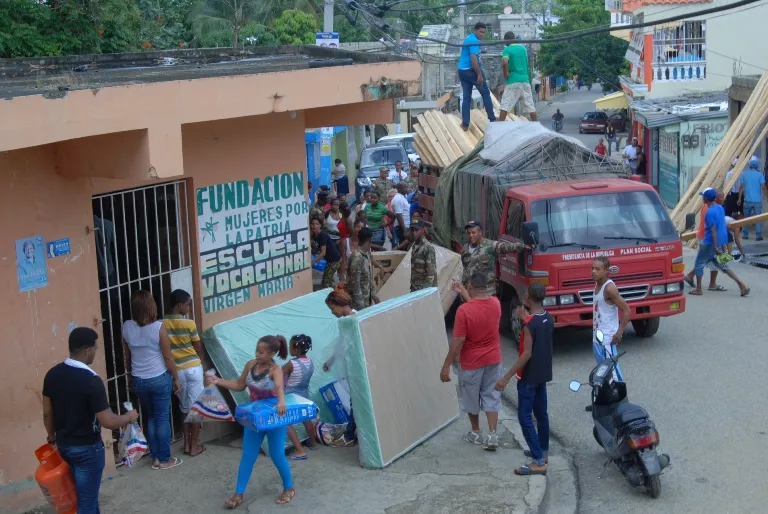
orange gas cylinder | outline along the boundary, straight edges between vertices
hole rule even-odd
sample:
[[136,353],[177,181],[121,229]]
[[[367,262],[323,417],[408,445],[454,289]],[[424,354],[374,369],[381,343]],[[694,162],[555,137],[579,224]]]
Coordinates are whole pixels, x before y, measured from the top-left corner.
[[35,474],[36,479],[48,503],[56,509],[59,514],[77,514],[77,495],[74,480],[69,465],[64,461],[56,448],[48,443],[35,450],[35,455],[40,463]]

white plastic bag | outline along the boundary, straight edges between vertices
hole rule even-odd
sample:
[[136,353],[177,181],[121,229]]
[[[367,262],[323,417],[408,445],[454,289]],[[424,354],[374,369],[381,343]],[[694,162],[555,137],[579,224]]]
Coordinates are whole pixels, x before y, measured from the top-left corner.
[[[122,463],[128,467],[132,467],[140,460],[142,456],[148,452],[148,445],[141,426],[136,422],[127,425],[121,434],[118,448]],[[128,411],[133,409],[131,402],[125,402],[124,406]]]
[[[219,389],[214,385],[210,385],[205,388],[200,396],[190,408],[189,412],[184,422],[187,423],[197,423],[209,421],[236,421]],[[206,374],[210,375],[215,374],[214,370],[209,370]]]

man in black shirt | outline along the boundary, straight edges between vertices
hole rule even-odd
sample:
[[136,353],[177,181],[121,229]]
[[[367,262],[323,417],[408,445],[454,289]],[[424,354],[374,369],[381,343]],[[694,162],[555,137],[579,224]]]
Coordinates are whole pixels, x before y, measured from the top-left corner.
[[56,444],[62,457],[70,465],[75,481],[78,503],[78,514],[99,514],[98,496],[102,474],[105,464],[105,451],[101,436],[101,427],[114,430],[136,421],[139,416],[134,409],[123,415],[116,415],[111,411],[103,382],[90,367],[96,356],[98,335],[93,329],[81,327],[73,330],[69,336],[69,358],[49,370],[44,379],[43,392],[43,418],[49,444]]
[[[531,463],[517,468],[514,473],[521,475],[546,474],[548,458],[550,429],[547,408],[547,400],[546,383],[552,380],[552,356],[554,325],[553,319],[543,308],[542,304],[546,296],[546,289],[542,284],[534,283],[529,287],[526,303],[530,314],[525,318],[519,346],[519,358],[507,374],[498,381],[497,388],[503,390],[515,374],[518,379],[518,418],[529,449],[524,454],[532,459]],[[536,416],[537,426],[534,428],[533,417]]]

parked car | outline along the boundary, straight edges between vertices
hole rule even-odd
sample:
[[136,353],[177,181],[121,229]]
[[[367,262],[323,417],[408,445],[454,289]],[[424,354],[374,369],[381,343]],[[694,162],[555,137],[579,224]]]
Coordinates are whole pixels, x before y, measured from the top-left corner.
[[626,123],[621,114],[615,114],[610,116],[606,113],[597,111],[595,112],[588,112],[583,115],[579,124],[579,134],[590,133],[598,133],[602,134],[606,132],[609,123],[618,132],[624,132],[626,129]]
[[413,144],[416,133],[405,133],[407,134],[402,134],[383,136],[378,140],[377,144],[399,142],[405,147],[409,159],[411,163],[416,163],[421,159]]

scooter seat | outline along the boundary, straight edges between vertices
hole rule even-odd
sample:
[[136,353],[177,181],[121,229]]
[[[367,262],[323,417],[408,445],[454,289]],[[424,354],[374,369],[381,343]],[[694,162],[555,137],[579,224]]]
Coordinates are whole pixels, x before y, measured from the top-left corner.
[[636,421],[646,419],[649,417],[647,412],[640,406],[624,402],[626,403],[620,403],[616,408],[613,414],[613,422],[615,426],[621,426]]

